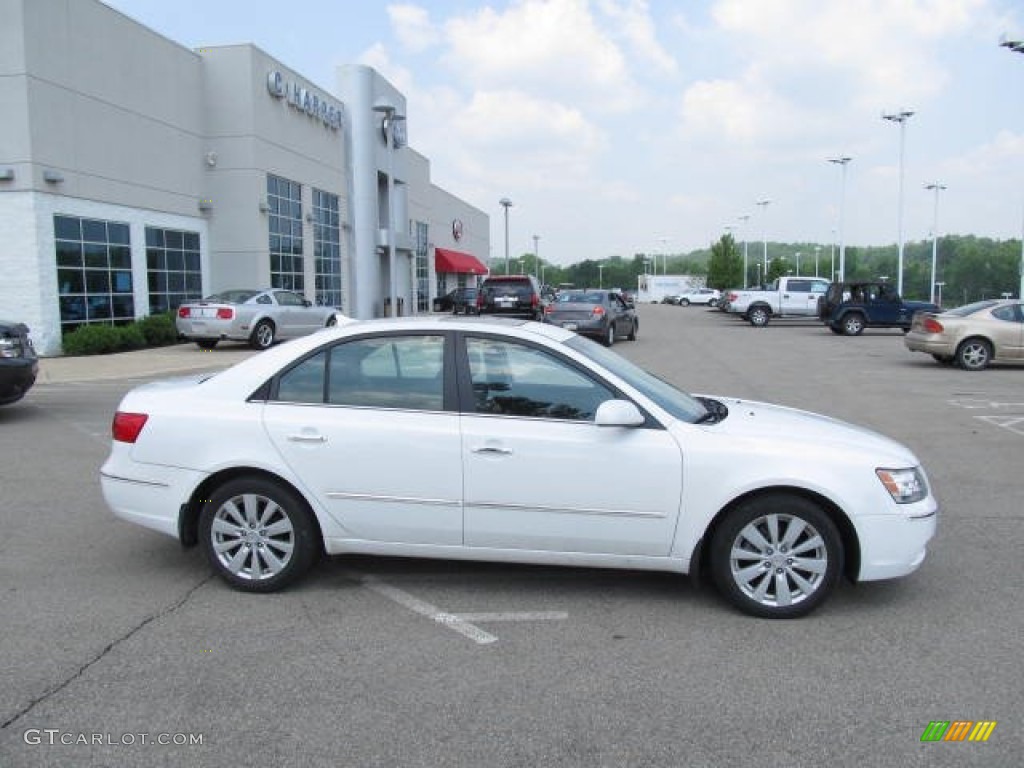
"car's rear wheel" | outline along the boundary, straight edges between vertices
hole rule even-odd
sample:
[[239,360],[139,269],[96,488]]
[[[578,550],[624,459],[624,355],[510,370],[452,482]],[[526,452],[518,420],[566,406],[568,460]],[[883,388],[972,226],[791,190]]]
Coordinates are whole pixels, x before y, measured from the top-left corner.
[[788,493],[780,493],[749,499],[732,510],[716,530],[711,543],[711,568],[717,587],[732,604],[747,614],[767,618],[794,618],[805,615],[820,605],[834,588],[842,569],[843,550],[837,528],[828,515],[814,502],[804,497]]
[[614,345],[615,339],[615,330],[614,323],[609,323],[608,327],[605,333],[603,341],[606,347],[610,347]]
[[951,356],[945,355],[936,354],[932,354],[933,359],[938,363],[942,365],[951,365],[955,362],[955,358]]
[[690,300],[685,298],[683,298],[678,302],[680,306],[687,307],[690,305]]
[[199,522],[200,541],[210,564],[224,580],[237,589],[252,592],[270,592],[284,587],[300,578],[315,561],[322,549],[317,527],[305,502],[289,489],[272,481],[258,477],[240,477],[226,483],[215,491],[202,509]]
[[966,371],[979,371],[984,369],[989,365],[992,355],[992,346],[987,340],[978,338],[972,338],[962,341],[956,351],[955,358],[957,365]]
[[632,323],[630,332],[626,338],[630,341],[636,341],[638,332],[638,321],[635,317]]
[[757,327],[763,327],[768,324],[770,317],[770,311],[765,307],[754,307],[748,311],[747,318],[751,325]]
[[255,348],[261,350],[267,349],[273,345],[275,338],[275,326],[268,320],[261,320],[256,326],[253,331],[250,338],[250,344]]
[[196,339],[195,342],[197,346],[201,349],[206,350],[213,350],[217,345],[220,339]]
[[865,327],[865,319],[863,315],[857,312],[853,312],[845,316],[842,321],[842,326],[844,334],[854,336],[861,334]]

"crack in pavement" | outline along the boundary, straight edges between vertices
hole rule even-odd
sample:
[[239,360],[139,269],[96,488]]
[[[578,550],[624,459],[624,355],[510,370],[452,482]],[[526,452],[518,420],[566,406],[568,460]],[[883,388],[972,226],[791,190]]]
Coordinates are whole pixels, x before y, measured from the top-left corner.
[[44,702],[67,687],[72,683],[83,676],[87,670],[100,661],[115,648],[131,638],[150,623],[176,611],[189,601],[192,596],[202,587],[216,577],[211,573],[185,593],[180,599],[156,613],[149,616],[121,636],[112,641],[101,650],[96,656],[79,667],[77,671],[62,682],[55,685],[33,700],[0,725],[0,731],[4,730],[25,716],[40,704]]

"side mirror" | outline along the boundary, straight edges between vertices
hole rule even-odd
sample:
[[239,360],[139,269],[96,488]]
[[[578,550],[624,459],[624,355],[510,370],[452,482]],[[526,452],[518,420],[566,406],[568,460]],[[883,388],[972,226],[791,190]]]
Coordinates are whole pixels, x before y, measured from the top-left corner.
[[645,418],[635,404],[627,400],[613,399],[602,402],[598,407],[595,416],[595,423],[599,426],[631,427],[642,426],[645,422]]

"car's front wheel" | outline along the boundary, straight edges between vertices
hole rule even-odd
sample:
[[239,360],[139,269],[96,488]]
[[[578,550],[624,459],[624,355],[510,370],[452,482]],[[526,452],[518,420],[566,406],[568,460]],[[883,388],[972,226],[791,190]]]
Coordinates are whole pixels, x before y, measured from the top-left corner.
[[990,343],[984,339],[972,338],[962,342],[957,349],[955,359],[958,366],[967,371],[979,371],[984,369],[989,365],[992,355],[992,348]]
[[209,562],[222,578],[235,588],[251,592],[270,592],[284,587],[300,578],[315,561],[321,550],[318,529],[305,502],[289,489],[272,481],[257,477],[241,477],[227,482],[213,493],[201,511],[199,523],[200,541]]
[[831,518],[816,504],[807,498],[789,493],[779,493],[746,500],[730,512],[715,532],[711,544],[711,568],[717,587],[732,604],[747,614],[767,618],[794,618],[805,615],[820,605],[834,588],[842,569],[843,550],[839,533]]
[[690,305],[690,300],[685,298],[683,299],[682,299],[678,302],[680,306],[687,307]]
[[250,344],[255,348],[261,350],[267,349],[273,345],[275,338],[275,326],[268,320],[261,320],[256,326],[253,331],[250,338]]

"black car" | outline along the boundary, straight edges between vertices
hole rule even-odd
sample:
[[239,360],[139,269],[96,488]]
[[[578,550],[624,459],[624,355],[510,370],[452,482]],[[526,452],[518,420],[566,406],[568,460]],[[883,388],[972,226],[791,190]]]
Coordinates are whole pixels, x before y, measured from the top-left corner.
[[542,320],[547,300],[543,297],[540,282],[531,275],[507,275],[487,277],[478,288],[476,303],[477,314],[502,315],[537,320]]
[[456,314],[474,314],[476,310],[477,289],[473,287],[460,287],[452,290],[434,300],[434,310],[440,312],[452,312]]
[[632,341],[636,340],[639,324],[635,310],[627,305],[620,292],[599,290],[574,290],[560,292],[555,302],[546,306],[544,321],[596,339],[608,346],[612,345],[617,338],[624,337]]
[[818,316],[835,334],[858,335],[867,327],[899,328],[906,332],[910,329],[914,313],[919,311],[938,312],[942,310],[936,305],[928,302],[904,300],[889,283],[876,281],[833,282],[818,302]]
[[24,324],[0,320],[0,405],[11,404],[21,399],[35,382],[38,372],[38,360],[29,336],[29,328]]

